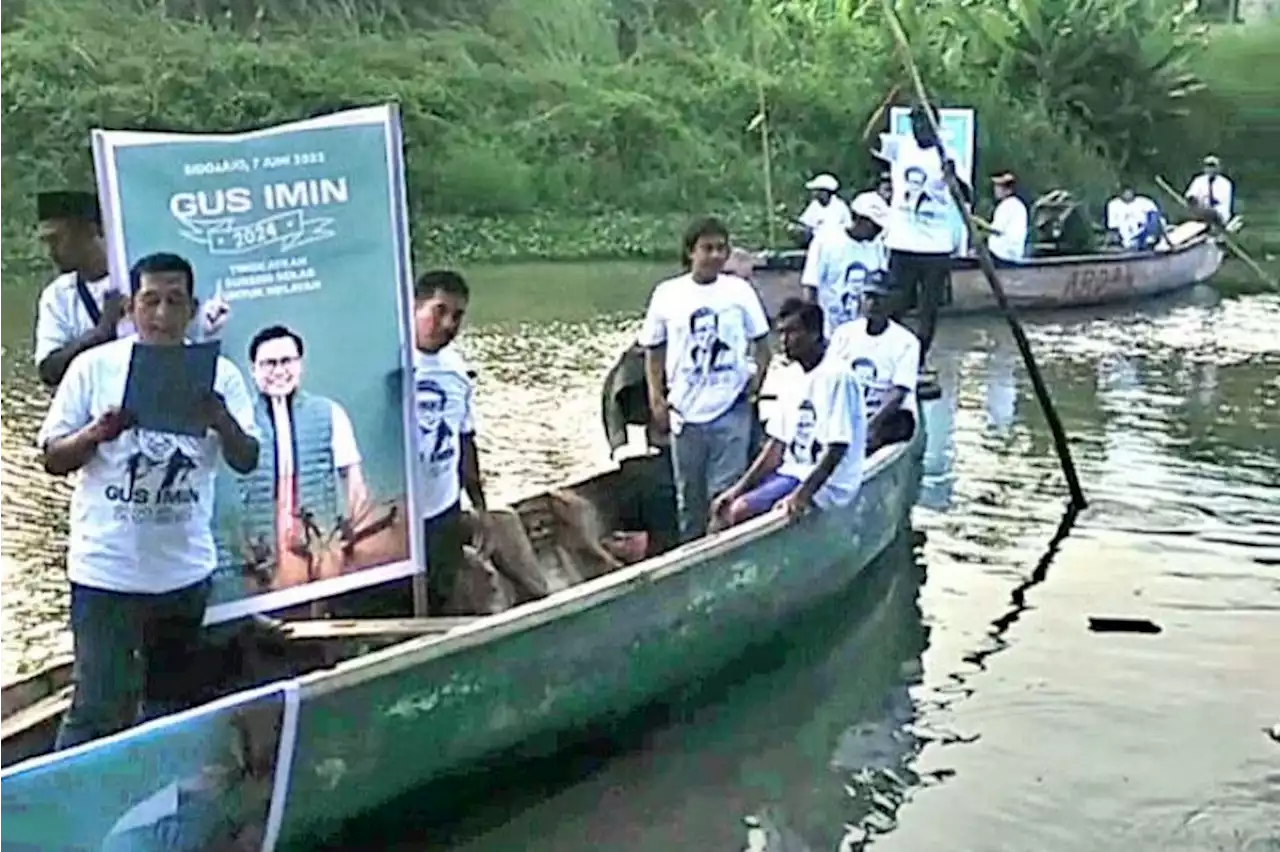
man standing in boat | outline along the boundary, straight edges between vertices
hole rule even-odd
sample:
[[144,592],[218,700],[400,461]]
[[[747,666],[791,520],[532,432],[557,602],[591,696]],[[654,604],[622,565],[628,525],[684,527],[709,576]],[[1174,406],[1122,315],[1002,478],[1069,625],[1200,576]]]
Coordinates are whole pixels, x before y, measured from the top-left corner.
[[866,437],[866,423],[863,396],[852,375],[843,365],[825,360],[827,345],[824,340],[822,311],[816,304],[790,298],[778,309],[777,330],[786,356],[800,365],[803,372],[778,402],[779,412],[768,423],[769,440],[744,475],[712,503],[712,530],[732,526],[776,508],[782,508],[791,516],[798,516],[814,506],[823,509],[850,504],[861,484]]
[[844,306],[851,301],[856,304],[863,283],[869,271],[885,270],[887,263],[887,255],[882,238],[882,229],[889,209],[875,192],[864,192],[852,201],[853,222],[846,228],[827,228],[812,241],[807,251],[800,281],[804,298],[815,302],[823,309],[828,338],[836,327],[857,315],[845,313]]
[[[721,272],[729,253],[729,230],[715,217],[695,221],[684,235],[683,252],[687,273],[659,283],[653,291],[637,341],[645,350],[645,370],[653,432],[659,436],[670,434],[681,539],[686,542],[705,534],[711,498],[733,485],[748,465],[755,415],[753,400],[769,366],[768,323],[759,297],[749,282]],[[713,328],[717,351],[711,359],[705,329]]]
[[332,554],[315,554],[307,544],[317,533],[326,534],[334,524],[359,527],[372,508],[361,464],[362,458],[351,421],[344,408],[333,400],[301,389],[305,350],[302,337],[285,326],[275,325],[260,330],[249,343],[248,356],[258,394],[254,406],[256,430],[271,442],[257,470],[242,479],[244,524],[252,553],[275,553],[275,568],[271,588],[285,588],[340,573],[341,562],[333,566]]
[[1003,172],[992,177],[993,190],[997,203],[991,222],[992,229],[988,241],[988,248],[997,266],[1015,266],[1026,260],[1029,234],[1029,214],[1026,204],[1018,195],[1016,178],[1011,172]]
[[208,428],[200,438],[134,427],[134,414],[122,408],[135,345],[180,347],[196,309],[192,267],[183,257],[159,253],[139,259],[129,274],[136,336],[89,348],[72,362],[58,388],[37,439],[46,471],[55,475],[78,474],[72,499],[67,562],[70,581],[75,690],[56,743],[59,749],[114,733],[136,721],[140,686],[144,719],[182,710],[199,698],[203,683],[194,663],[216,558],[212,528],[215,469],[221,456],[233,470],[245,474],[256,467],[259,453],[250,398],[241,374],[226,357],[217,358],[214,383],[192,415]]
[[838,328],[830,341],[827,357],[852,371],[863,389],[868,417],[866,451],[871,453],[888,444],[909,440],[915,432],[917,419],[916,391],[918,382],[919,342],[911,331],[889,317],[889,301],[892,291],[880,275],[872,275],[863,290],[862,316]]
[[887,219],[885,242],[888,249],[890,281],[897,294],[894,316],[898,318],[913,308],[919,312],[920,366],[924,364],[933,340],[938,310],[950,301],[950,273],[957,235],[946,212],[951,206],[946,180],[949,176],[959,182],[967,202],[971,203],[971,191],[957,175],[954,161],[947,158],[934,130],[937,114],[934,110],[932,122],[924,106],[917,105],[910,111],[911,131],[909,135],[883,134],[879,156],[890,164],[893,184],[893,197]]
[[[110,281],[98,201],[92,193],[64,191],[39,194],[37,198],[37,213],[41,237],[59,274],[43,291],[38,302],[33,352],[39,378],[52,389],[61,381],[72,359],[78,354],[134,332],[133,323],[128,317],[128,299]],[[218,298],[207,305],[200,320],[200,329],[206,337],[215,337],[228,320],[229,307]]]
[[475,544],[483,551],[489,546],[491,525],[482,484],[475,434],[473,374],[454,344],[469,303],[469,289],[461,274],[447,270],[435,270],[424,273],[415,283],[414,326],[415,335],[414,372],[419,457],[423,473],[422,492],[426,557],[428,610],[432,614],[450,613],[455,604],[451,599],[456,581],[467,567],[463,548],[468,538],[460,501],[464,490],[476,514]]

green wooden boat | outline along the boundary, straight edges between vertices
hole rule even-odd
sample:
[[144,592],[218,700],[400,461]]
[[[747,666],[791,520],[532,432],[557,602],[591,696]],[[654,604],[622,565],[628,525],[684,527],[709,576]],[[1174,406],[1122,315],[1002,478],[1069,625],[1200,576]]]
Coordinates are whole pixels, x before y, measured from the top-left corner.
[[[54,755],[46,755],[69,688],[65,662],[3,689],[4,837],[6,848],[108,849],[102,838],[137,831],[186,813],[179,790],[208,788],[208,777],[230,778],[217,801],[239,801],[237,837],[262,837],[260,848],[306,848],[353,820],[425,785],[460,774],[490,758],[565,742],[590,723],[606,723],[724,668],[828,598],[857,585],[865,567],[903,531],[918,491],[925,436],[922,428],[911,442],[881,449],[868,463],[866,482],[853,506],[791,522],[775,514],[609,571],[557,528],[555,504],[566,495],[587,501],[605,531],[646,527],[652,542],[662,542],[674,515],[666,455],[637,455],[598,474],[516,503],[504,516],[519,522],[524,557],[587,579],[492,615],[472,618],[302,621],[250,626],[235,635],[239,676],[224,679],[232,693],[205,706]],[[254,738],[246,734],[251,718],[269,720]],[[209,770],[234,753],[234,773]],[[252,771],[251,753],[266,754],[268,767]],[[156,802],[175,802],[169,816],[156,817]],[[131,848],[172,848],[134,840]]]

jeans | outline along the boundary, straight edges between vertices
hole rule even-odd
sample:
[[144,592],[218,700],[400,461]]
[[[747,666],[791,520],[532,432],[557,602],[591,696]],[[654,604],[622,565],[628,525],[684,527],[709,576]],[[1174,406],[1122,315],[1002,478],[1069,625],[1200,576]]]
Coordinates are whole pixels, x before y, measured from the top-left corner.
[[71,623],[74,647],[72,701],[57,736],[55,748],[62,749],[119,732],[138,721],[140,700],[142,721],[184,710],[200,701],[206,684],[197,659],[202,636],[202,624],[211,584],[209,578],[190,586],[160,594],[115,592],[71,583]]
[[456,503],[424,522],[424,540],[427,553],[427,604],[428,614],[434,616],[447,613],[458,577],[464,571],[466,563],[463,548],[467,541],[460,502]]
[[754,409],[744,396],[727,411],[714,420],[703,424],[684,423],[680,435],[672,435],[671,454],[675,484],[681,543],[687,542],[705,535],[711,500],[734,484],[745,471],[750,461],[749,452],[753,429]]

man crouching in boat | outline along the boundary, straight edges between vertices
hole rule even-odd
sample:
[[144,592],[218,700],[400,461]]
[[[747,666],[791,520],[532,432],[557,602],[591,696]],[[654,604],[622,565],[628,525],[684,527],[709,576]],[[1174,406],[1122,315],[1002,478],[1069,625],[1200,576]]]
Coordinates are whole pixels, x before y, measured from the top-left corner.
[[132,318],[138,335],[96,346],[79,354],[71,363],[55,395],[38,437],[45,469],[56,476],[79,472],[72,500],[67,562],[71,589],[70,615],[74,646],[74,693],[55,746],[60,749],[120,731],[137,720],[140,683],[143,719],[179,711],[199,699],[203,684],[194,662],[216,561],[212,528],[214,477],[220,454],[235,471],[246,474],[257,466],[259,451],[251,401],[243,377],[228,358],[217,358],[213,388],[196,413],[208,429],[201,438],[134,427],[134,415],[122,408],[134,345],[183,346],[185,329],[196,312],[192,266],[182,256],[157,253],[139,260],[130,272]]
[[427,572],[428,611],[432,614],[450,613],[454,586],[467,567],[464,551],[467,535],[460,500],[464,489],[476,513],[476,545],[483,553],[491,537],[487,533],[491,526],[481,479],[475,435],[472,376],[467,364],[453,344],[468,306],[469,288],[461,275],[448,269],[424,272],[415,284],[414,329],[415,333],[414,374],[420,462],[423,470],[423,509]]
[[824,360],[827,348],[823,338],[823,315],[818,305],[792,298],[781,305],[775,327],[786,355],[804,369],[784,401],[780,400],[778,413],[769,419],[767,443],[742,478],[713,502],[711,532],[731,526],[781,506],[793,518],[815,505],[821,508],[846,505],[853,500],[861,483],[866,437],[864,399],[851,374],[840,364]]
[[917,419],[917,392],[920,342],[909,329],[889,318],[893,290],[881,275],[871,275],[864,287],[862,295],[862,316],[836,329],[828,348],[828,358],[852,370],[863,390],[868,417],[866,453],[870,454],[886,445],[909,440],[915,432]]

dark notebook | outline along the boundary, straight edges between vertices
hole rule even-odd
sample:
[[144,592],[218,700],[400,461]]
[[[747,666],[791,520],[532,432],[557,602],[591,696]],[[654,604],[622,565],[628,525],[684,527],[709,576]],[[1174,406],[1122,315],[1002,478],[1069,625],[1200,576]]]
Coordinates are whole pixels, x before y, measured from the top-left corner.
[[135,343],[132,352],[123,403],[123,408],[131,414],[137,427],[154,431],[201,437],[205,435],[207,426],[201,423],[198,410],[201,399],[213,390],[220,344],[216,341],[176,346],[160,346]]

